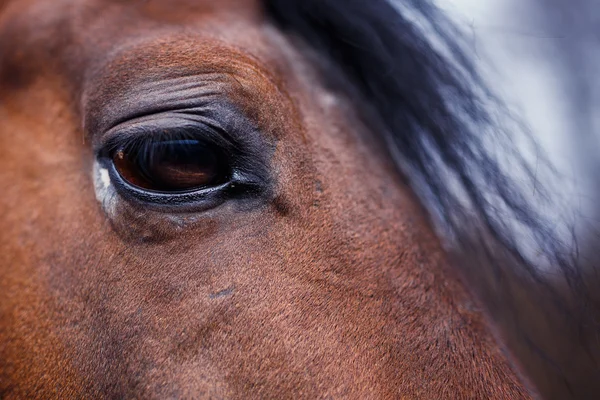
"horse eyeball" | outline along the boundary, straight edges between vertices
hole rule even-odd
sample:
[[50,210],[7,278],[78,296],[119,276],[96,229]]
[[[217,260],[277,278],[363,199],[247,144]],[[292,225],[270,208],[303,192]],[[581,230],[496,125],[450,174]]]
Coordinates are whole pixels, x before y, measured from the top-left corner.
[[222,153],[215,147],[196,140],[169,140],[143,144],[131,150],[121,148],[114,153],[112,159],[116,169],[122,178],[130,184],[143,189],[160,192],[182,192],[196,190],[213,186],[226,182],[227,178],[227,163]]

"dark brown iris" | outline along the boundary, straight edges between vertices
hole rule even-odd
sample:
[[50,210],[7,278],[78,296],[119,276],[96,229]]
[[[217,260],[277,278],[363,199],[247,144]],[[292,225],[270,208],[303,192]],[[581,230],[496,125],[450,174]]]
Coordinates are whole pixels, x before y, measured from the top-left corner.
[[217,185],[225,182],[227,178],[227,167],[222,154],[215,148],[194,140],[173,140],[152,143],[142,146],[137,150],[130,150],[122,149],[115,152],[113,156],[114,165],[123,179],[132,185],[149,190],[163,192],[178,192],[189,191]]

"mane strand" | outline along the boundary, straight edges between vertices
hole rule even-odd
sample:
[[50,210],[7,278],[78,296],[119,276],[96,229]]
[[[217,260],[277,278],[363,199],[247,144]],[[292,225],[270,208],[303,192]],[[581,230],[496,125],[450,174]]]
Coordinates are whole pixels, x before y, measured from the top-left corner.
[[[280,29],[299,38],[324,58],[331,60],[357,89],[384,127],[382,134],[399,169],[428,210],[434,225],[459,251],[479,253],[475,265],[488,265],[505,299],[514,302],[508,308],[513,312],[511,324],[516,325],[523,342],[533,343],[518,314],[520,298],[524,296],[530,301],[551,302],[563,319],[551,322],[563,326],[595,326],[587,315],[594,305],[578,264],[575,241],[566,221],[567,235],[556,227],[549,215],[540,211],[540,204],[552,208],[555,204],[549,190],[537,182],[538,169],[543,167],[553,175],[552,165],[539,150],[527,130],[490,89],[480,73],[462,32],[429,0],[408,0],[401,2],[385,0],[264,0],[267,11]],[[562,272],[562,279],[571,290],[566,296],[545,273],[549,267]],[[515,138],[518,133],[537,155],[535,167],[528,161]],[[542,294],[539,298],[531,294],[522,280],[533,282]],[[500,308],[499,300],[488,295],[488,306]],[[583,347],[587,346],[579,331],[577,335]],[[486,275],[472,268],[467,273]],[[533,187],[536,197],[528,193]]]

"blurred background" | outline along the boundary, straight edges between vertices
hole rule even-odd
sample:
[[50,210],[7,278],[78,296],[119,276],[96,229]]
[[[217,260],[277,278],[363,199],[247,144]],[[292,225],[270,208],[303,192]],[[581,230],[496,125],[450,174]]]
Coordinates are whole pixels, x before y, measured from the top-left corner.
[[[589,317],[581,327],[537,288],[523,284],[516,274],[499,290],[496,278],[486,276],[475,278],[487,281],[480,294],[491,310],[505,340],[520,362],[521,366],[547,399],[600,399],[600,232],[600,79],[597,75],[600,69],[600,2],[595,0],[437,0],[438,6],[447,12],[466,33],[473,51],[493,89],[502,96],[512,110],[521,117],[558,171],[560,178],[540,175],[541,183],[549,187],[553,195],[565,207],[546,211],[573,221],[577,239],[575,247],[587,289],[592,295],[591,303],[585,303]],[[553,281],[556,288],[570,303],[569,313],[578,314],[577,295],[557,273]],[[516,300],[518,310],[510,310],[505,305],[506,295]],[[551,280],[555,271],[546,271]]]
[[600,222],[598,196],[600,189],[600,113],[600,81],[596,75],[600,66],[600,3],[596,0],[437,0],[440,7],[448,12],[467,33],[475,53],[488,74],[491,84],[522,117],[564,178],[555,188],[578,220],[578,226],[583,230],[588,222]]

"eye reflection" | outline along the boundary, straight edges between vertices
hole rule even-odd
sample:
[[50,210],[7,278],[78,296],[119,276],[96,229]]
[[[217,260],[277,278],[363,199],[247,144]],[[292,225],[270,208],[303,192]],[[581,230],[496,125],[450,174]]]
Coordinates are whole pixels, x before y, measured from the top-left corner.
[[229,178],[229,169],[226,158],[220,149],[197,140],[166,140],[162,141],[141,143],[134,148],[120,148],[113,153],[112,159],[116,169],[124,180],[132,185],[143,189],[160,192],[184,192],[207,188],[227,182]]

